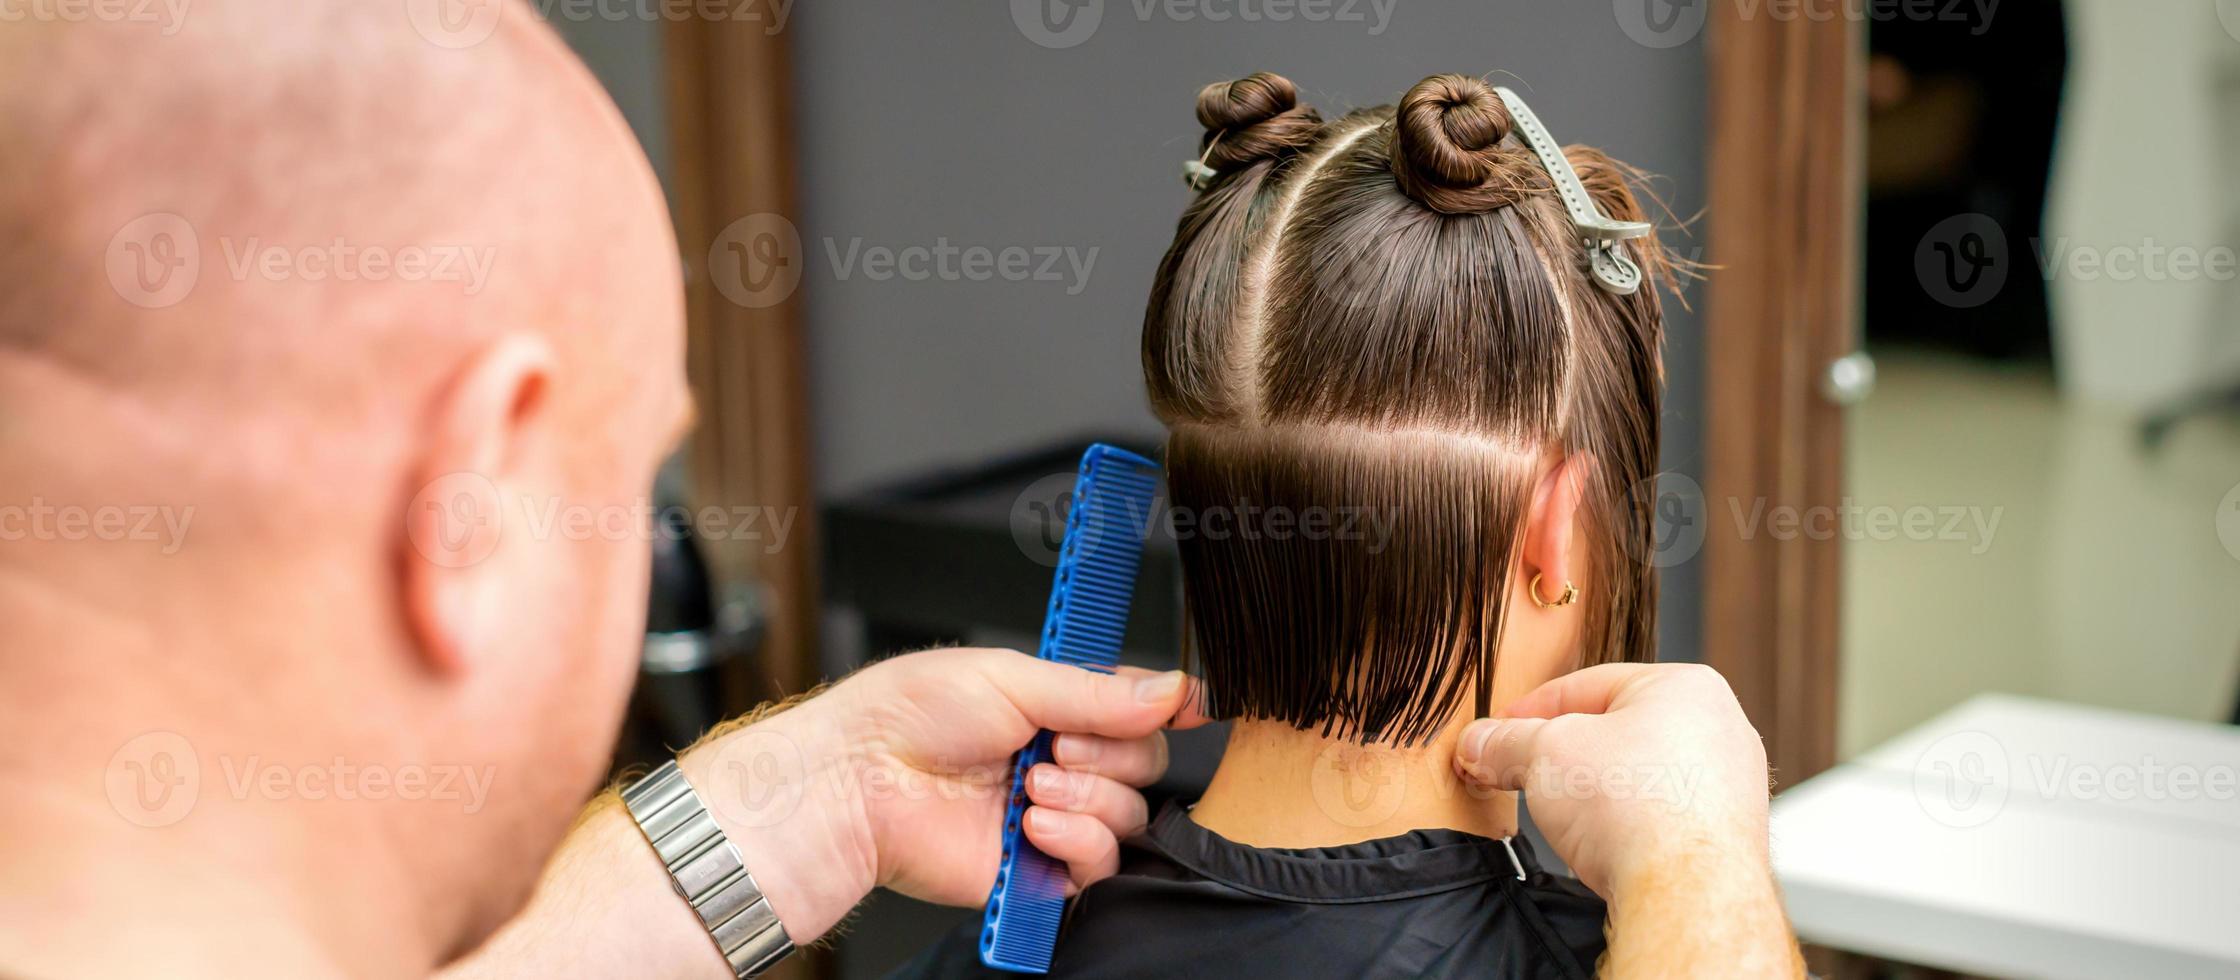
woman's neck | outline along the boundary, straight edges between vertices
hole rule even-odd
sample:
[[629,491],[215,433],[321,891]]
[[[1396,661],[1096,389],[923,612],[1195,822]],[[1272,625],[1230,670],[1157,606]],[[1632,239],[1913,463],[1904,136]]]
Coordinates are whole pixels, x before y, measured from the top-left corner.
[[1203,797],[1190,814],[1194,822],[1230,840],[1253,846],[1293,848],[1335,846],[1403,834],[1416,829],[1448,828],[1495,838],[1514,833],[1517,817],[1514,795],[1505,793],[1490,795],[1464,786],[1450,766],[1455,741],[1468,718],[1458,718],[1426,743],[1405,748],[1349,742],[1268,720],[1241,720],[1233,724],[1224,757]]

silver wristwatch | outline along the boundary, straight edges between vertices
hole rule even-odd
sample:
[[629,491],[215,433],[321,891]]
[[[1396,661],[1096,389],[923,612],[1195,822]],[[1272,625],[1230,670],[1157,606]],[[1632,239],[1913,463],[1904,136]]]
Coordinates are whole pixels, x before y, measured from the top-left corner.
[[633,819],[664,862],[675,889],[699,917],[738,978],[756,977],[794,951],[794,946],[735,849],[722,832],[673,759],[624,790],[621,797]]

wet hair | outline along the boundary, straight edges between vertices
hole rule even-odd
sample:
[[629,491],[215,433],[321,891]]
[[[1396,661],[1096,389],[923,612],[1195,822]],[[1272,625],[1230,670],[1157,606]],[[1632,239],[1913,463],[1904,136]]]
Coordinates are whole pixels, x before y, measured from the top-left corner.
[[[1646,497],[1634,491],[1654,477],[1662,380],[1660,296],[1672,268],[1655,237],[1623,243],[1649,284],[1624,297],[1595,286],[1559,196],[1496,93],[1481,79],[1445,74],[1420,81],[1399,102],[1324,122],[1283,76],[1259,73],[1204,88],[1196,101],[1204,162],[1214,173],[1185,211],[1153,284],[1141,339],[1150,404],[1169,429],[1165,461],[1178,520],[1205,520],[1204,532],[1179,535],[1192,665],[1205,679],[1209,710],[1217,716],[1273,719],[1359,741],[1419,742],[1435,733],[1474,690],[1481,704],[1502,629],[1504,593],[1543,464],[1583,453],[1585,548],[1580,664],[1651,659],[1656,594]],[[1564,149],[1602,212],[1620,220],[1647,220],[1629,185],[1637,174],[1589,146]],[[1239,526],[1214,536],[1215,513]]]

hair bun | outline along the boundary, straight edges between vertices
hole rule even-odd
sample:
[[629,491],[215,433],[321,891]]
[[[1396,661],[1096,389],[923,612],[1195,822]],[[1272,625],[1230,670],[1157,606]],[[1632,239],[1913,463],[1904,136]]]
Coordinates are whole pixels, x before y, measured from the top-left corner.
[[1254,163],[1294,152],[1311,142],[1322,126],[1318,112],[1298,103],[1296,87],[1287,78],[1267,72],[1256,72],[1241,79],[1211,84],[1201,89],[1196,102],[1196,117],[1207,132],[1199,144],[1206,165],[1220,174]]
[[1530,180],[1515,152],[1498,147],[1511,130],[1514,122],[1503,99],[1481,79],[1459,74],[1445,74],[1426,78],[1407,91],[1395,113],[1390,165],[1402,191],[1433,210],[1449,214],[1481,213],[1514,202]]

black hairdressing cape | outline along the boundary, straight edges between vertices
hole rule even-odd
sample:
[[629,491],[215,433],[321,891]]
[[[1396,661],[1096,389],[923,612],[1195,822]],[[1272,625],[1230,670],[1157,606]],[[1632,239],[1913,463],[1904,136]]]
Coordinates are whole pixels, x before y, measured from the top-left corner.
[[[1170,804],[1143,834],[1124,843],[1119,874],[1093,885],[1072,903],[1053,958],[1052,978],[1197,977],[1231,980],[1259,977],[1361,977],[1590,978],[1604,946],[1605,903],[1576,881],[1542,871],[1523,836],[1515,837],[1516,863],[1500,841],[1450,830],[1425,830],[1353,845],[1308,849],[1262,849],[1231,842],[1195,824],[1182,807]],[[978,958],[978,920],[949,934],[892,977],[1020,977],[984,967]]]

